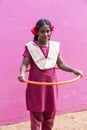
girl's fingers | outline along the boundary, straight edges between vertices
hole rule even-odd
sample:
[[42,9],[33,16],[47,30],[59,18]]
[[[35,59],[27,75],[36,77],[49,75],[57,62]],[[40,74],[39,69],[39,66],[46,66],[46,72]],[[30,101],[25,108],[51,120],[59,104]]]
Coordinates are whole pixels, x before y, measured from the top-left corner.
[[18,80],[21,82],[25,81],[24,80],[22,76],[18,76]]
[[73,72],[77,75],[80,75],[82,77],[83,76],[83,72],[81,71],[80,71]]

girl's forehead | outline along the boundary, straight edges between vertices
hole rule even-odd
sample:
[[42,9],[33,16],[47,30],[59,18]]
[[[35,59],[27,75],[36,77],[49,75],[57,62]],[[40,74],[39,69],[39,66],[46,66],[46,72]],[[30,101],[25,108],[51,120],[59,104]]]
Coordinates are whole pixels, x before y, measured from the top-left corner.
[[39,29],[50,29],[50,26],[48,25],[44,25]]

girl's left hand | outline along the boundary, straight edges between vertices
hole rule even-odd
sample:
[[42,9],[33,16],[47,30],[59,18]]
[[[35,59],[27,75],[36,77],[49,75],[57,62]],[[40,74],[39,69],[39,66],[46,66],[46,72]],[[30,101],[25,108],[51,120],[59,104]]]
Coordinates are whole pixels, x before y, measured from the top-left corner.
[[79,74],[82,78],[83,75],[83,72],[80,70],[74,70],[73,73],[78,76]]

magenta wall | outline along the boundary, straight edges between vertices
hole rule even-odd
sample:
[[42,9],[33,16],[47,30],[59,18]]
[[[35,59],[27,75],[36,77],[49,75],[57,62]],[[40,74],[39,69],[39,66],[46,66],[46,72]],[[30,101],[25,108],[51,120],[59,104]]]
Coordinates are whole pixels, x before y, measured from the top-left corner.
[[[18,82],[17,77],[22,59],[22,54],[24,50],[24,46],[28,41],[32,40],[33,36],[30,31],[30,30],[35,24],[38,19],[42,18],[46,18],[50,20],[55,27],[52,37],[52,40],[60,41],[61,43],[61,50],[62,56],[65,62],[70,65],[76,68],[83,70],[84,74],[84,77],[78,81],[71,84],[70,84],[59,86],[59,94],[58,107],[59,105],[58,114],[60,114],[81,110],[83,110],[87,108],[87,92],[86,83],[87,75],[86,77],[87,65],[87,14],[86,16],[87,8],[87,2],[84,0],[54,0],[53,2],[49,0],[36,0],[38,1],[32,0],[33,1],[25,0],[11,0],[7,1],[5,0],[1,0],[0,3],[0,62],[1,60],[0,67],[0,121],[0,125],[5,124],[13,123],[26,120],[29,119],[29,114],[26,110],[25,101],[25,94],[26,84],[21,84],[23,83]],[[66,72],[59,71],[59,80],[63,80],[76,77],[73,74],[65,73]]]

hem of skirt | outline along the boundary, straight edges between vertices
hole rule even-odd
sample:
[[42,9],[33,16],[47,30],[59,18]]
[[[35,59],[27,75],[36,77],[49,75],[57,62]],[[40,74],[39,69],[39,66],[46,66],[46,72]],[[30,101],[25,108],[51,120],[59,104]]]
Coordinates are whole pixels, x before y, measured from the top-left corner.
[[45,109],[41,110],[31,109],[27,108],[27,111],[31,111],[38,112],[51,111],[57,111],[57,109]]

